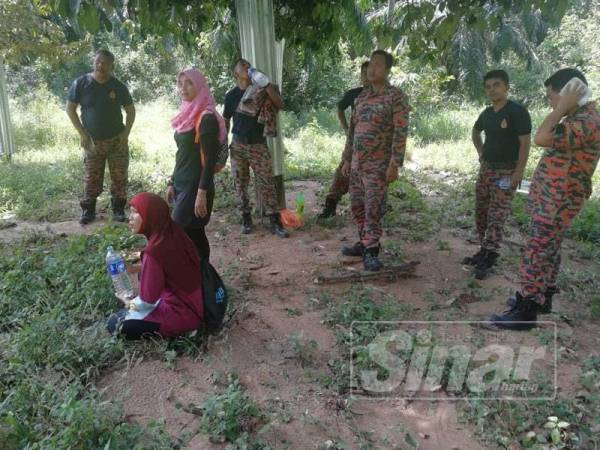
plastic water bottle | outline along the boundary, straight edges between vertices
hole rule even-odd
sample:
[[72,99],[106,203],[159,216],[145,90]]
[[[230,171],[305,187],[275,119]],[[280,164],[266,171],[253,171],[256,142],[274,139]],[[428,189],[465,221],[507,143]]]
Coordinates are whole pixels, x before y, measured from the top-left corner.
[[264,88],[265,87],[269,84],[270,80],[269,79],[265,74],[254,68],[250,68],[248,71],[248,75],[251,79],[252,83]]
[[299,192],[296,197],[296,212],[302,219],[304,215],[305,200],[303,192]]
[[122,297],[133,298],[133,292],[129,278],[127,274],[124,258],[117,252],[115,252],[112,246],[107,246],[106,263],[108,272],[112,280],[115,293],[118,297]]
[[510,189],[511,185],[511,179],[508,177],[503,177],[505,178],[500,178],[497,183],[497,185],[500,189],[505,190],[506,190]]

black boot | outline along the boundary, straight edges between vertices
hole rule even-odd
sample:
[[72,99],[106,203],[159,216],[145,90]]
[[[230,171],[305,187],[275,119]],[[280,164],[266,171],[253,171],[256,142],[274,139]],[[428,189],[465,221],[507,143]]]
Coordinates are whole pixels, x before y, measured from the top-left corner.
[[481,248],[479,251],[472,256],[468,256],[463,259],[462,264],[474,266],[476,266],[485,254],[485,249]]
[[484,254],[480,259],[475,268],[474,273],[476,279],[481,280],[485,279],[490,269],[494,266],[499,255],[497,252],[486,250],[484,250]]
[[111,202],[113,213],[113,220],[119,222],[125,222],[126,220],[125,210],[126,200],[124,199],[112,199]]
[[375,247],[365,248],[363,256],[363,263],[365,271],[378,271],[382,268],[382,264],[378,258],[379,250],[379,246]]
[[249,234],[251,231],[253,226],[251,213],[244,213],[242,217],[242,221],[241,232],[243,234]]
[[276,235],[282,238],[288,238],[289,234],[283,227],[281,223],[280,213],[275,213],[270,216],[270,227],[271,233]]
[[552,313],[552,303],[553,295],[557,294],[559,291],[557,287],[548,287],[544,294],[545,298],[544,304],[539,307],[539,312],[542,314],[548,314]]
[[318,219],[326,219],[335,216],[336,214],[337,201],[334,201],[336,200],[330,198],[326,198],[324,208],[322,212],[318,217]]
[[346,256],[362,257],[364,254],[365,248],[361,241],[354,243],[354,245],[350,246],[345,246],[342,248],[341,253]]
[[81,201],[80,205],[82,209],[82,214],[79,221],[80,224],[85,225],[91,222],[95,219],[95,214],[96,200]]
[[[548,314],[552,313],[552,301],[553,295],[559,292],[558,288],[554,287],[551,287],[546,290],[544,294],[545,298],[545,301],[543,305],[539,305],[538,309],[538,313],[543,314]],[[507,301],[507,305],[513,308],[517,301],[516,297],[510,297]]]
[[[516,292],[514,307],[500,315],[491,315],[490,322],[497,327],[509,330],[526,331],[535,327],[537,322],[537,315],[539,307],[532,297],[522,297],[520,293]],[[509,323],[511,322],[520,322],[518,323]]]

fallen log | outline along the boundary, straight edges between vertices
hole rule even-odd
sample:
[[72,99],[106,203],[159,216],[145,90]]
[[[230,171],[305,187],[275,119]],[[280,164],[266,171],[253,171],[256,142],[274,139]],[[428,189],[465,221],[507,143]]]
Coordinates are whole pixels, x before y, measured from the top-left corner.
[[376,272],[360,271],[348,271],[344,273],[326,274],[317,276],[314,281],[317,284],[330,284],[344,282],[368,281],[372,280],[381,279],[394,280],[400,278],[405,278],[413,276],[416,269],[416,266],[420,264],[420,261],[412,261],[404,264],[393,266],[384,266],[381,270]]

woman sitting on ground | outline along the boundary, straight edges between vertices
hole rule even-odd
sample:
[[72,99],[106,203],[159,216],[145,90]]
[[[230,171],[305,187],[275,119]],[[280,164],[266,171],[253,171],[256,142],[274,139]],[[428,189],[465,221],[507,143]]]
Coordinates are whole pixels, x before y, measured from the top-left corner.
[[145,235],[148,242],[142,253],[139,295],[133,300],[121,298],[126,307],[110,317],[107,327],[111,334],[121,333],[128,339],[138,339],[145,334],[157,334],[163,337],[174,337],[186,332],[198,329],[202,323],[204,312],[200,260],[194,244],[179,225],[170,218],[168,205],[160,196],[150,193],[142,193],[135,196],[130,202],[129,226],[132,232]]
[[167,192],[167,202],[174,202],[172,219],[179,224],[194,243],[201,258],[209,259],[211,249],[204,229],[210,219],[215,193],[213,177],[219,148],[226,143],[227,131],[223,117],[217,112],[215,102],[205,78],[202,73],[194,69],[186,69],[177,75],[177,87],[182,101],[179,114],[172,120],[172,126],[175,131],[174,137],[177,147],[175,166]]

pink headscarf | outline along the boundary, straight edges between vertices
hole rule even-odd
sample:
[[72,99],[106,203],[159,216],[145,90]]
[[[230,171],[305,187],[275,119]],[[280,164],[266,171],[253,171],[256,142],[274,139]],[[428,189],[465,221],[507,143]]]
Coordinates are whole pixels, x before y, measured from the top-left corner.
[[179,113],[173,118],[171,123],[173,128],[179,133],[185,132],[194,129],[200,116],[205,113],[213,113],[219,125],[219,141],[222,142],[227,138],[227,132],[223,117],[217,112],[215,101],[205,78],[201,72],[195,69],[186,69],[178,73],[177,79],[179,82],[183,76],[190,80],[198,93],[192,101],[182,101]]

